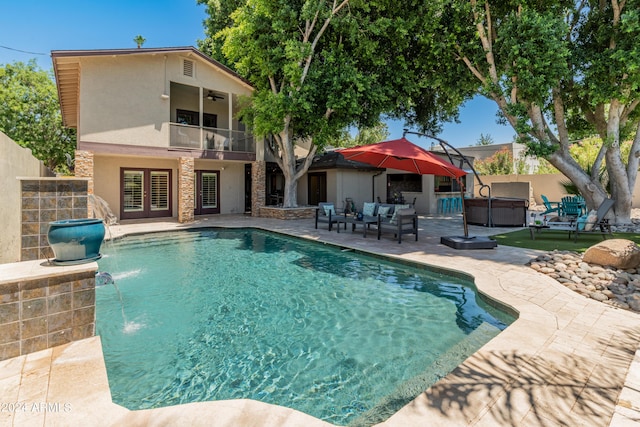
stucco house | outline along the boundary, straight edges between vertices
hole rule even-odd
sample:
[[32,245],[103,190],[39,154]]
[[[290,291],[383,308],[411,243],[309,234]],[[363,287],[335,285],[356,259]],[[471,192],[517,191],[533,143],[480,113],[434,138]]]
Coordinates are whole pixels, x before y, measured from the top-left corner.
[[64,125],[77,129],[76,176],[91,178],[89,191],[103,198],[120,219],[163,217],[177,217],[180,222],[190,221],[198,214],[225,213],[240,213],[252,211],[252,203],[264,202],[264,151],[237,117],[241,97],[250,95],[254,89],[251,84],[231,70],[192,47],[96,50],[65,50],[51,51]]
[[[202,214],[249,213],[256,216],[265,215],[261,208],[282,203],[283,177],[261,139],[255,139],[238,117],[242,97],[252,94],[253,85],[232,70],[192,47],[51,51],[64,125],[78,130],[75,163],[75,176],[89,178],[89,191],[105,200],[119,220],[170,217],[185,223]],[[408,203],[416,199],[416,209],[422,213],[436,213],[438,197],[459,194],[456,183],[445,177],[422,176],[396,171],[320,163],[312,165],[309,172],[299,181],[297,198],[300,205],[315,205],[321,201],[335,201],[340,208],[347,197],[359,204],[379,198],[385,200],[400,192]],[[309,148],[302,142],[296,149],[296,155],[305,156]]]

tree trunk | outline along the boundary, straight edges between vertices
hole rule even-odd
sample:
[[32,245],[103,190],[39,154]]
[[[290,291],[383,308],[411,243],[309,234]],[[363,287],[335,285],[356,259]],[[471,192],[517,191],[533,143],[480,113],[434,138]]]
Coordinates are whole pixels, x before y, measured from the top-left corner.
[[298,207],[297,196],[297,187],[299,179],[306,173],[317,151],[317,147],[312,143],[309,153],[298,167],[294,151],[295,146],[295,142],[291,140],[288,130],[289,119],[286,118],[284,130],[274,137],[278,146],[279,153],[274,153],[278,164],[284,175],[284,184],[283,207],[288,208]]

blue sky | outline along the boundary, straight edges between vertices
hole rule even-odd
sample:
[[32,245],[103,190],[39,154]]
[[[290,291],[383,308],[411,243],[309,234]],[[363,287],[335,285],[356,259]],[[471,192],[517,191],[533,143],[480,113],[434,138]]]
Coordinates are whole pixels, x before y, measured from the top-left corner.
[[[36,59],[41,68],[48,70],[52,68],[50,54],[51,50],[103,49],[136,47],[133,38],[138,34],[146,38],[145,47],[196,46],[198,40],[204,36],[203,21],[206,17],[205,8],[196,4],[196,0],[113,0],[109,1],[79,0],[0,0],[0,64]],[[496,143],[510,142],[515,132],[509,127],[496,124],[496,104],[483,98],[476,98],[464,104],[460,114],[460,123],[445,124],[439,137],[458,147],[473,145],[477,142],[481,134],[490,135]],[[389,122],[390,139],[401,138],[404,126],[402,122]],[[409,134],[408,139],[428,148],[432,141]]]

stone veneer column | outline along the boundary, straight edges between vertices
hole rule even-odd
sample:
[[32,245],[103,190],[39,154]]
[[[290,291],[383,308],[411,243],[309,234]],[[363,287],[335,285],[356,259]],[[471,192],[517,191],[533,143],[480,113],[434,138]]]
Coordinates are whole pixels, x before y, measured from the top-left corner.
[[194,197],[195,187],[194,166],[195,162],[193,157],[179,157],[178,178],[178,222],[183,223],[193,221],[194,217],[195,202]]
[[260,209],[265,206],[266,196],[265,186],[266,186],[266,161],[256,161],[252,163],[252,217],[260,217]]
[[[74,172],[76,177],[90,178],[87,182],[87,195],[91,195],[94,194],[94,156],[93,152],[78,150],[75,151]],[[88,198],[87,211],[87,218],[93,218],[94,209],[91,198]]]

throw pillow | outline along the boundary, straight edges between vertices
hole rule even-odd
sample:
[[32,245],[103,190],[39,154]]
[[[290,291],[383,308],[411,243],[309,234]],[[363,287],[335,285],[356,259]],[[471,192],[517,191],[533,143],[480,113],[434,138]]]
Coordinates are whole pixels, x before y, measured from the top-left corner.
[[376,203],[369,202],[365,202],[363,205],[363,209],[362,211],[363,215],[368,216],[374,216],[375,209],[376,205]]
[[331,213],[331,216],[334,216],[336,214],[335,209],[333,205],[324,205],[323,208],[326,216],[329,216]]
[[593,228],[597,220],[597,213],[595,210],[591,210],[588,215],[586,221],[585,227],[585,231],[591,231]]
[[389,206],[379,206],[378,209],[378,214],[384,218],[388,215],[390,208]]
[[578,230],[581,231],[585,230],[587,220],[587,216],[586,214],[581,216],[577,219],[578,226]]
[[410,208],[410,205],[406,204],[401,204],[403,205],[395,205],[394,213],[393,214],[391,220],[390,218],[390,223],[395,224],[396,224],[397,220],[396,217],[398,210],[403,209]]

